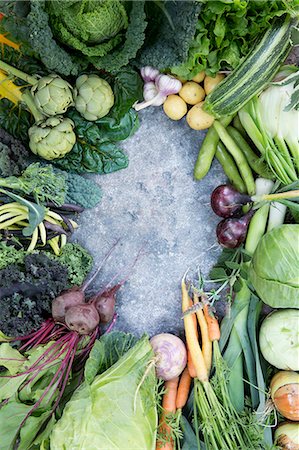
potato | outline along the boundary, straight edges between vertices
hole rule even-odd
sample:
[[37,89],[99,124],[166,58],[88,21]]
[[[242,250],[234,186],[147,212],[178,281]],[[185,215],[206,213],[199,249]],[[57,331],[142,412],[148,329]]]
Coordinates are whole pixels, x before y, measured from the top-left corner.
[[199,83],[203,81],[205,77],[205,73],[206,72],[202,71],[200,72],[195,76],[191,79],[195,82]]
[[183,78],[177,76],[174,78],[177,78],[182,84],[186,83],[187,80]]
[[170,119],[175,120],[180,120],[187,112],[187,106],[185,102],[182,98],[177,95],[171,95],[168,96],[163,105],[163,108],[165,113]]
[[204,80],[204,89],[207,96],[224,78],[224,75],[219,73],[214,77],[212,77],[206,76]]
[[191,108],[188,113],[186,118],[187,122],[190,127],[191,128],[195,130],[202,130],[211,127],[214,121],[214,117],[207,113],[202,109],[202,104],[203,106],[204,102],[200,102]]
[[190,105],[194,105],[198,103],[203,100],[205,96],[205,92],[203,88],[200,85],[193,81],[189,81],[184,84],[179,92],[179,96],[188,104]]

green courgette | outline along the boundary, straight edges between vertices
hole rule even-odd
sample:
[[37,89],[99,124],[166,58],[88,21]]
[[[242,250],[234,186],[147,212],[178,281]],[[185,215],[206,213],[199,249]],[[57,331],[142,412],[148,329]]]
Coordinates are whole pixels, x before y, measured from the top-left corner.
[[234,114],[255,95],[259,93],[271,80],[274,76],[287,56],[291,48],[291,41],[290,37],[293,24],[292,20],[288,15],[283,18],[277,18],[273,23],[270,29],[266,32],[262,38],[253,48],[242,63],[225,79],[207,96],[204,105],[204,110],[217,118]]

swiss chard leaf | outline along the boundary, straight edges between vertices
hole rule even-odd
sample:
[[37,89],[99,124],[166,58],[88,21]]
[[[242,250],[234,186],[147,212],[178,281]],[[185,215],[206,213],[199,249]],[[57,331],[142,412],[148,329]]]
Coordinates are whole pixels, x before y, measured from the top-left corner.
[[43,220],[45,216],[46,210],[44,206],[36,204],[36,203],[29,201],[22,197],[6,190],[0,188],[0,191],[17,202],[27,207],[29,214],[28,219],[30,224],[22,230],[23,235],[27,237],[32,235],[35,229]]
[[0,104],[0,127],[7,131],[10,134],[24,143],[28,142],[28,130],[33,122],[31,114],[20,106],[14,106],[9,100],[5,99],[1,99]]
[[125,68],[115,74],[114,83],[114,88],[115,102],[113,107],[109,115],[115,118],[118,122],[128,112],[135,102],[142,98],[142,93],[143,83],[139,74],[135,71],[129,68]]
[[100,143],[94,144],[78,139],[71,152],[66,155],[65,157],[60,160],[56,160],[55,164],[62,169],[79,173],[92,172],[90,173],[106,174],[128,167],[128,159],[121,149],[117,147],[114,143]]
[[119,120],[110,115],[96,121],[90,122],[84,119],[79,113],[74,110],[70,111],[67,115],[75,122],[75,132],[77,136],[77,140],[71,152],[67,154],[64,158],[54,161],[56,165],[62,169],[79,173],[89,172],[93,173],[106,174],[125,168],[128,164],[128,159],[122,150],[114,143],[126,139],[134,133],[139,125],[138,115],[134,110],[130,109]]

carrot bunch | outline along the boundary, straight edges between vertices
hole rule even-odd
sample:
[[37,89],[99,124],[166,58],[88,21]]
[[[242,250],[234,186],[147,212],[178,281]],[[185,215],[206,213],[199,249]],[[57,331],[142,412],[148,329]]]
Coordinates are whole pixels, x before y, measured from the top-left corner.
[[[172,427],[168,422],[170,417],[179,416],[183,407],[186,405],[189,395],[192,378],[197,378],[208,382],[210,370],[212,365],[212,344],[215,339],[219,340],[220,336],[218,321],[209,311],[208,304],[202,304],[199,300],[199,296],[194,292],[193,299],[189,295],[184,281],[182,287],[183,297],[183,303],[182,308],[184,313],[195,305],[199,305],[194,313],[187,314],[184,318],[185,330],[186,334],[188,359],[187,366],[184,370],[181,376],[165,382],[165,391],[162,402],[162,412],[159,424],[159,437],[157,441],[156,450],[173,450],[175,446]],[[199,342],[199,331],[200,329],[201,348]]]
[[[200,449],[200,439],[199,432],[202,435],[206,449],[218,450],[237,449],[255,450],[259,448],[253,440],[253,436],[258,435],[260,431],[259,425],[252,420],[248,421],[245,415],[241,415],[235,410],[230,397],[225,376],[225,364],[219,348],[220,330],[218,321],[210,310],[209,305],[204,294],[202,295],[201,302],[197,294],[193,294],[193,302],[190,298],[184,277],[181,284],[182,292],[182,307],[186,339],[189,353],[188,364],[190,373],[194,374],[194,423],[198,446]],[[213,384],[209,380],[210,372],[212,365],[212,359],[214,364]],[[201,335],[201,344],[198,335],[198,327]],[[212,388],[217,384],[217,392]]]
[[187,366],[182,373],[181,378],[177,377],[171,380],[165,381],[164,385],[165,391],[162,401],[162,411],[158,429],[159,435],[156,446],[156,450],[174,450],[175,444],[173,437],[173,431],[171,426],[169,423],[169,417],[175,417],[176,414],[179,419],[183,406],[184,407],[188,399],[191,385],[191,377]]

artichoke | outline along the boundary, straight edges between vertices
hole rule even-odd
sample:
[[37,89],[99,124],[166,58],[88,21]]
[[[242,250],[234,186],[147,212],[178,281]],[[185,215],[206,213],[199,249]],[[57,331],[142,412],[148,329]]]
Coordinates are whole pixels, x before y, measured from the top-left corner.
[[31,92],[34,98],[35,103],[39,111],[46,116],[53,116],[65,113],[69,106],[73,105],[73,89],[70,84],[56,74],[50,74],[39,79],[37,83],[31,88]]
[[107,115],[114,103],[114,97],[113,92],[109,84],[103,79],[94,74],[90,75],[82,75],[77,78],[76,83],[76,87],[77,89],[74,94],[75,103],[75,107],[80,114],[88,121],[94,121]]
[[76,141],[76,136],[73,130],[74,124],[71,119],[59,116],[49,118],[44,121],[40,121],[36,123],[28,130],[29,138],[29,146],[32,152],[47,160],[51,160],[62,157],[66,154],[71,151]]

